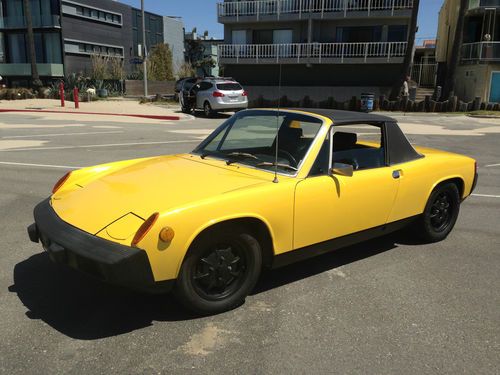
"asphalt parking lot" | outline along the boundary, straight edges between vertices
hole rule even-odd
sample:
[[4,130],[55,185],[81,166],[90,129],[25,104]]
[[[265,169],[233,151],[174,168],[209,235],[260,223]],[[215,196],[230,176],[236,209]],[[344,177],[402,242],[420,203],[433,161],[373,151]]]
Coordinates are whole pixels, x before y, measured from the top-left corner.
[[25,227],[32,223],[32,208],[49,194],[54,182],[69,169],[117,160],[189,151],[226,118],[209,119],[199,118],[174,122],[127,118],[57,114],[0,114],[0,213],[0,371],[7,374],[90,373],[195,373],[390,374],[500,374],[500,120],[430,115],[397,116],[411,142],[470,155],[478,160],[480,179],[474,195],[463,202],[457,226],[446,241],[425,246],[398,233],[277,270],[265,275],[244,305],[235,310],[212,317],[196,318],[183,311],[171,296],[141,294],[106,285],[51,263],[40,246],[29,241]]

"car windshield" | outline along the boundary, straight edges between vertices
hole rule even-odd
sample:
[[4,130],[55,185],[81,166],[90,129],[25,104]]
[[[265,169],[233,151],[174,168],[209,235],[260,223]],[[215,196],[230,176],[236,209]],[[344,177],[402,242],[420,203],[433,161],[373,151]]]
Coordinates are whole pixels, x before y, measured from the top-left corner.
[[[192,152],[204,158],[212,157],[225,159],[228,165],[234,163],[245,164],[260,169],[271,171],[277,169],[280,173],[292,175],[297,173],[310,147],[321,127],[323,121],[318,118],[297,113],[259,110],[242,111],[232,117],[217,129]],[[278,145],[276,159],[276,140]],[[279,129],[277,138],[277,129]]]

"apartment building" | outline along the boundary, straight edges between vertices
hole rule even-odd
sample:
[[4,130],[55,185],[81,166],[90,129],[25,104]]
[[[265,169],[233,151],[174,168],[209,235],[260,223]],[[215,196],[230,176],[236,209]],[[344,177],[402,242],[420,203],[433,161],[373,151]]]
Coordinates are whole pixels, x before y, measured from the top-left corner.
[[[30,0],[38,71],[42,81],[49,82],[72,73],[89,74],[91,67],[91,55],[97,53],[123,59],[126,73],[130,73],[134,67],[134,58],[138,56],[139,45],[142,40],[142,20],[140,10],[112,0]],[[31,69],[27,39],[26,21],[23,9],[23,0],[0,0],[0,73],[9,85],[21,86],[27,85],[31,73]],[[146,44],[148,48],[164,41],[163,17],[146,11]]]
[[[455,94],[465,101],[470,101],[479,96],[483,101],[500,102],[500,0],[470,0],[466,11],[465,18],[459,65],[457,69]],[[454,41],[460,3],[460,0],[445,0],[439,15],[438,40],[436,50],[436,57],[438,64],[438,84],[443,85],[446,74],[446,70],[450,62],[452,48]]]
[[217,4],[219,22],[224,25],[224,44],[219,46],[219,62],[224,65],[224,74],[235,78],[247,86],[254,86],[260,94],[277,86],[281,66],[283,93],[290,97],[308,95],[313,98],[323,99],[327,96],[332,96],[337,100],[343,100],[367,90],[378,94],[388,92],[400,73],[407,45],[412,10],[413,0],[294,0],[232,1],[228,0]]
[[[23,0],[0,0],[0,74],[7,83],[12,79],[22,79],[31,75],[31,68],[27,41],[26,24],[23,7]],[[61,77],[65,74],[63,65],[64,55],[62,45],[60,0],[31,0],[32,20],[36,50],[36,55],[38,71],[41,77]]]

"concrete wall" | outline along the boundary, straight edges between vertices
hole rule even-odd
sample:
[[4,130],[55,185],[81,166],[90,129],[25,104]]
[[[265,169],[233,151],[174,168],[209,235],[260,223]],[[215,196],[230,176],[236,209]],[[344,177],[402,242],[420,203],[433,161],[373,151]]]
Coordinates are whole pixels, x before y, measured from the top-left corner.
[[185,61],[184,54],[184,25],[182,19],[166,16],[163,18],[164,30],[164,43],[169,45],[172,52],[173,71],[175,75]]
[[[282,86],[312,86],[319,87],[342,86],[349,86],[390,87],[397,80],[400,73],[400,64],[339,64],[333,65],[323,64],[313,65],[310,67],[300,64],[282,65]],[[224,75],[232,77],[244,85],[261,86],[278,86],[279,76],[279,65],[253,65],[235,64],[225,66]]]
[[[148,94],[151,95],[161,94],[168,95],[173,95],[174,93],[175,81],[148,81]],[[125,80],[126,96],[143,96],[144,92],[142,80]]]
[[457,72],[456,95],[461,99],[465,101],[471,101],[476,97],[481,97],[482,101],[487,102],[489,101],[491,82],[491,76],[493,71],[500,71],[500,64],[476,64],[472,65],[462,65],[458,67]]
[[248,93],[250,101],[254,101],[260,96],[267,100],[275,100],[286,95],[288,99],[295,101],[302,100],[305,96],[309,96],[310,99],[315,102],[320,102],[326,100],[330,97],[339,102],[348,100],[355,96],[359,98],[362,93],[372,93],[376,95],[376,97],[383,94],[388,95],[390,92],[390,87],[368,86],[361,86],[357,87],[349,86],[326,87],[304,86],[288,86],[282,87],[280,91],[277,86],[243,86]]

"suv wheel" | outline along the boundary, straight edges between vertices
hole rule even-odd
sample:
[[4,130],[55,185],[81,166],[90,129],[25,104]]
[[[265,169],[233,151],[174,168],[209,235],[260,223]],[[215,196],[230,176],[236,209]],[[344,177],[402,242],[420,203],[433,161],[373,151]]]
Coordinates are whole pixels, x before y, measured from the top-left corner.
[[204,113],[206,117],[210,117],[213,116],[214,113],[211,106],[209,102],[205,102],[203,107]]

